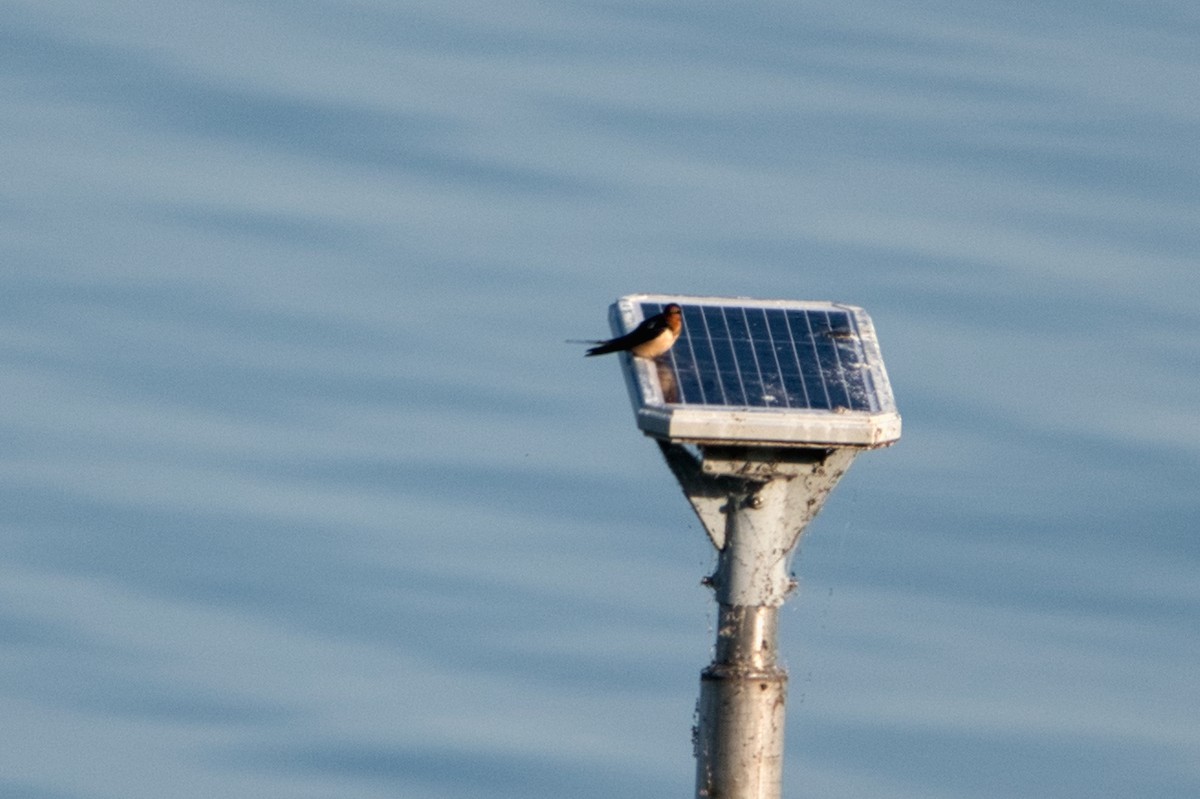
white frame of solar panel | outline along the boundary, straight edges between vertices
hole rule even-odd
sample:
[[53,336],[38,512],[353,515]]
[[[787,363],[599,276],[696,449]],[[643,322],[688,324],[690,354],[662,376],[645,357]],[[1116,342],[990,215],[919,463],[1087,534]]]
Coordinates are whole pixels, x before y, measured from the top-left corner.
[[717,306],[728,308],[771,308],[806,311],[834,311],[852,315],[864,362],[856,367],[869,371],[864,383],[873,388],[871,399],[874,410],[760,407],[739,405],[681,404],[666,402],[655,361],[622,353],[624,372],[639,429],[651,436],[689,443],[824,447],[833,446],[882,447],[900,438],[901,423],[872,322],[863,308],[838,303],[650,294],[632,294],[621,297],[610,307],[610,324],[615,335],[629,333],[644,319],[641,303]]

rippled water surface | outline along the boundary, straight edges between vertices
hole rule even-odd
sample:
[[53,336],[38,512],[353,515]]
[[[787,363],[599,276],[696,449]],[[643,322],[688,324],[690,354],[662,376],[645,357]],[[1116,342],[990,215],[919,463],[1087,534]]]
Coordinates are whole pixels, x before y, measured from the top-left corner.
[[899,446],[861,456],[807,535],[795,566],[801,589],[785,609],[782,648],[791,676],[786,795],[898,799],[1199,795],[1200,441],[1200,233],[1200,11],[1185,2],[1042,3],[1025,9],[985,2],[696,4],[669,0],[524,2],[13,2],[6,3],[0,45],[0,797],[56,799],[691,796],[691,711],[713,636],[709,544],[652,443],[636,432],[617,366],[564,341],[605,335],[607,304],[631,291],[845,301],[866,307],[874,318],[906,428]]

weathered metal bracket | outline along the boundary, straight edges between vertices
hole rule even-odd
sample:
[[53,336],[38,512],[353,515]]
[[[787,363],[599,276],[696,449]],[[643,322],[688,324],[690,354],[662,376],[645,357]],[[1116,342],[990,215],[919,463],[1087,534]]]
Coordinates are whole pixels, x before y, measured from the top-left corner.
[[[805,528],[819,512],[825,500],[860,450],[856,448],[819,449],[739,447],[700,447],[697,455],[683,445],[656,439],[666,461],[716,548],[723,551],[728,535],[728,527],[739,505],[773,513],[775,525],[783,531],[777,534],[788,550],[793,547]],[[761,519],[747,519],[752,525],[761,526]]]

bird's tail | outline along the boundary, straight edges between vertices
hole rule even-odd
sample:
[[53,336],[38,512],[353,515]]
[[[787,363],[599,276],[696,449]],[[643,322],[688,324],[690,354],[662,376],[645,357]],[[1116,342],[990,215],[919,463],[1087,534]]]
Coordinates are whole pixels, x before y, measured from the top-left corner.
[[593,342],[599,345],[591,348],[586,351],[585,356],[593,356],[605,354],[623,349],[620,345],[612,342],[605,343],[603,342]]

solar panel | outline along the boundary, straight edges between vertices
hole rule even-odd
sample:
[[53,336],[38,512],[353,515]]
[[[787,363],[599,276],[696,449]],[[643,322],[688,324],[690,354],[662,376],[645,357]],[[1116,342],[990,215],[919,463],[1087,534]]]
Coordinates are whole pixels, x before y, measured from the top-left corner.
[[611,308],[610,319],[615,335],[625,334],[672,302],[681,305],[683,324],[679,338],[669,351],[653,360],[623,355],[626,377],[639,428],[652,436],[685,442],[809,446],[884,446],[900,438],[900,421],[871,321],[862,308],[827,302],[782,301],[638,294],[621,297]]

